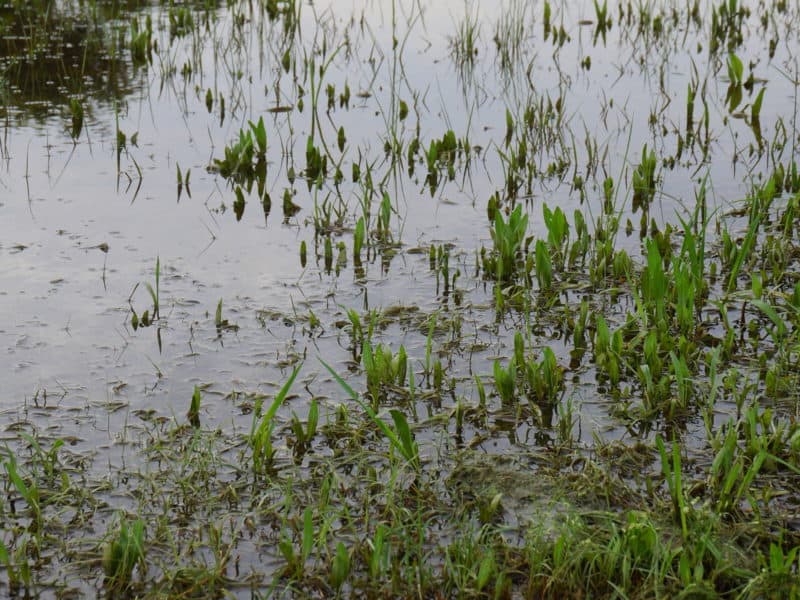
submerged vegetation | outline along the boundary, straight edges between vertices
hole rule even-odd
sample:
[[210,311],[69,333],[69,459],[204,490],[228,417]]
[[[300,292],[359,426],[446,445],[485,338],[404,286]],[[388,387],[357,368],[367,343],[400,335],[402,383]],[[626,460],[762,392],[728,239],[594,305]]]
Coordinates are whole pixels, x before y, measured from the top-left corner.
[[9,318],[0,331],[9,366],[0,403],[0,596],[194,598],[198,597],[545,598],[800,597],[800,395],[800,177],[797,166],[800,11],[795,2],[562,1],[443,4],[414,0],[355,3],[345,14],[337,3],[278,0],[210,2],[12,1],[0,8],[2,126],[0,307]]

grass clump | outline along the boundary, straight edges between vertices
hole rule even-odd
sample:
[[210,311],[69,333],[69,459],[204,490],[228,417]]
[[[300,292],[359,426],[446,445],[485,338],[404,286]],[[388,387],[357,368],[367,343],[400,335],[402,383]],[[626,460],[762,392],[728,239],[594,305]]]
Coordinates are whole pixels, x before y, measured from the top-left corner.
[[137,566],[145,569],[145,523],[140,519],[129,521],[124,517],[120,515],[116,528],[109,534],[109,538],[104,545],[103,549],[102,564],[108,586],[117,589],[126,588],[131,584],[134,570]]
[[502,211],[495,211],[494,226],[490,233],[494,245],[491,251],[482,250],[484,272],[491,278],[502,284],[507,284],[517,282],[529,272],[525,255],[526,237],[528,222],[528,215],[523,213],[521,206],[517,206],[508,216],[507,220],[503,218]]

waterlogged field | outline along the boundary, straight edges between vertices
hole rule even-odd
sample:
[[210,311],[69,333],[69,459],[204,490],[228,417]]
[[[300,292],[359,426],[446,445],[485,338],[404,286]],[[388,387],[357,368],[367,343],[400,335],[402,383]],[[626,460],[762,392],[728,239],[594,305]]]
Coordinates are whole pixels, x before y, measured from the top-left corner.
[[796,2],[659,0],[637,1],[230,0],[206,1],[6,0],[0,7],[0,473],[0,596],[56,598],[361,597],[375,598],[670,597],[782,598],[800,596],[800,425],[797,421],[800,348],[800,177],[797,166],[800,11]]

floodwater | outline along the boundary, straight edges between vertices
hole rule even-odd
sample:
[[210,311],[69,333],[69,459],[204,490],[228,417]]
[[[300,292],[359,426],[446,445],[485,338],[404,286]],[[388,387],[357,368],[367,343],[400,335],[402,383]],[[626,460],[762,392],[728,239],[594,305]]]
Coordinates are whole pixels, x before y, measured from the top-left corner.
[[[572,41],[560,49],[542,38],[539,3],[506,2],[525,17],[513,66],[503,68],[493,36],[502,14],[483,4],[396,2],[366,2],[304,5],[294,58],[300,70],[304,59],[345,45],[332,60],[323,80],[340,94],[346,82],[352,92],[350,107],[321,111],[320,126],[332,145],[339,126],[348,134],[344,171],[360,156],[384,177],[396,211],[392,224],[401,248],[384,269],[378,259],[367,264],[365,279],[355,282],[351,263],[338,274],[326,274],[314,258],[313,206],[340,193],[346,205],[344,228],[352,228],[359,200],[355,185],[329,186],[310,192],[301,179],[289,184],[284,163],[291,148],[298,172],[310,127],[311,101],[306,92],[304,111],[268,113],[269,107],[297,105],[296,75],[308,91],[307,75],[283,74],[273,40],[281,40],[280,22],[270,23],[264,15],[220,7],[194,11],[201,30],[171,39],[165,9],[146,5],[117,13],[119,21],[151,17],[158,46],[151,64],[135,66],[124,48],[111,58],[101,30],[87,66],[79,64],[92,28],[113,29],[113,22],[85,24],[75,7],[52,2],[51,27],[71,30],[69,61],[50,56],[68,47],[54,44],[26,57],[23,47],[5,55],[0,212],[0,338],[5,374],[0,407],[7,422],[18,420],[29,407],[40,405],[96,416],[107,405],[126,414],[139,409],[166,415],[181,414],[195,384],[209,384],[215,392],[262,391],[281,379],[280,360],[294,354],[320,354],[340,363],[335,322],[343,318],[342,306],[360,309],[407,305],[433,311],[439,303],[426,255],[408,254],[406,249],[451,242],[462,268],[461,285],[470,304],[483,307],[492,297],[474,275],[476,250],[490,242],[484,203],[503,183],[502,148],[506,107],[532,100],[561,98],[565,107],[560,146],[531,149],[532,158],[544,167],[563,151],[578,153],[564,175],[535,180],[530,201],[533,233],[542,233],[540,205],[562,206],[568,215],[579,203],[570,176],[585,169],[587,139],[602,156],[601,170],[614,177],[634,165],[642,145],[657,138],[659,156],[669,154],[676,138],[654,130],[684,123],[686,85],[695,73],[711,87],[710,96],[725,94],[722,78],[713,75],[702,33],[679,25],[659,47],[668,59],[653,54],[644,40],[616,26],[604,42],[593,39],[591,3],[568,3],[559,17]],[[716,205],[723,210],[747,193],[746,165],[731,162],[736,147],[754,143],[742,120],[729,119],[723,128],[717,106],[709,107],[716,137],[709,164],[665,171],[656,217],[674,223],[682,207],[690,208],[697,179],[708,172]],[[388,171],[384,150],[389,114],[399,97],[413,108],[398,134],[408,139],[416,127],[423,141],[450,130],[479,147],[469,171],[430,194],[419,177]],[[273,211],[266,219],[257,200],[249,202],[241,222],[234,219],[232,186],[208,168],[247,123],[265,117]],[[759,61],[752,70],[769,83],[761,119],[765,133],[794,95],[786,40],[770,63]],[[142,282],[153,283],[157,257],[161,265],[160,296],[162,319],[155,327],[132,331],[129,299],[139,313],[151,302]],[[474,20],[478,35],[474,63],[458,64],[452,40],[465,20]],[[86,111],[83,130],[73,142],[66,98],[79,97]],[[285,188],[294,188],[300,212],[284,220],[279,201]],[[212,317],[221,298],[224,316],[239,328],[218,336]],[[421,331],[397,332],[391,342],[404,342],[419,352],[425,339]],[[223,426],[231,411],[219,403],[206,404],[207,417]],[[321,321],[321,329],[303,336],[303,320],[310,308]],[[177,167],[191,172],[189,189],[177,194]],[[473,310],[478,327],[493,318],[493,310]],[[117,163],[116,127],[129,138]],[[300,267],[299,245],[309,243],[309,266]],[[497,354],[505,326],[487,338]],[[58,420],[61,435],[75,435],[74,424]],[[7,27],[16,27],[12,9],[5,7]],[[488,374],[487,362],[476,361],[471,369]],[[758,52],[755,35],[743,54]],[[206,106],[206,90],[216,99],[210,113]],[[620,244],[636,249],[637,236]],[[243,14],[241,27],[233,24],[235,14]],[[78,435],[93,438],[91,426]],[[218,99],[226,99],[223,118]],[[580,66],[590,56],[591,69]]]
[[[545,236],[541,205],[582,211],[590,228],[601,211],[604,179],[613,177],[622,226],[616,244],[641,263],[639,216],[630,210],[630,178],[645,145],[656,150],[661,180],[650,215],[662,226],[690,215],[701,180],[708,181],[709,214],[721,216],[737,207],[761,174],[792,158],[792,142],[779,152],[759,152],[756,134],[743,117],[726,109],[726,52],[710,55],[708,31],[697,27],[681,8],[665,8],[661,34],[617,24],[618,3],[609,6],[615,25],[599,36],[592,2],[554,2],[553,30],[563,27],[564,45],[543,34],[542,2],[436,2],[424,0],[303,2],[293,43],[284,38],[284,22],[245,2],[186,4],[196,27],[171,33],[168,4],[96,2],[93,9],[68,1],[47,3],[46,36],[36,35],[37,16],[6,2],[1,8],[0,137],[0,432],[9,441],[19,429],[69,441],[101,470],[122,463],[129,426],[158,419],[183,421],[195,385],[203,387],[202,423],[212,429],[248,431],[253,394],[273,394],[300,359],[306,361],[285,413],[304,415],[312,396],[323,397],[323,416],[345,398],[317,360],[319,355],[344,374],[352,366],[346,310],[390,309],[394,316],[374,340],[406,348],[421,388],[429,314],[438,314],[433,346],[456,386],[442,401],[446,410],[458,396],[476,400],[471,378],[477,374],[490,383],[494,358],[510,356],[514,332],[531,325],[534,346],[552,346],[562,366],[569,364],[568,346],[558,326],[512,308],[497,317],[492,283],[480,276],[478,253],[492,244],[486,206],[493,193],[505,194],[507,109],[519,125],[524,106],[560,105],[560,113],[536,112],[536,144],[527,150],[537,173],[516,195],[531,216],[530,235]],[[766,85],[760,121],[764,144],[796,137],[797,32],[772,22],[764,35],[755,9],[736,52],[755,79],[742,108]],[[213,166],[243,128],[263,117],[267,135],[267,188],[273,203],[267,215],[253,189],[240,220],[234,214],[235,188]],[[353,228],[363,209],[364,187],[351,181],[354,162],[391,198],[391,249],[373,243],[360,273],[352,259]],[[594,433],[613,438],[629,434],[596,386],[591,364],[566,374],[566,395],[578,406],[577,438],[590,445]],[[452,181],[445,172],[433,193],[425,182],[424,150],[449,130],[470,144],[469,161],[460,154]],[[493,453],[543,444],[537,425],[507,423],[498,408],[496,427],[479,446]],[[319,188],[304,181],[306,141],[312,134],[341,159],[342,183],[327,179]],[[697,142],[666,168],[662,161],[674,156],[687,122],[687,86],[705,86],[707,126],[698,94],[693,124],[709,141],[705,157]],[[456,289],[447,294],[428,260],[430,246],[450,248],[450,273],[460,270]],[[332,227],[333,267],[327,270],[315,224],[327,204],[342,216]],[[406,147],[418,135],[422,148],[412,175],[384,149],[396,137]],[[137,61],[130,49],[132,19],[142,28],[152,21],[152,58]],[[154,307],[145,283],[155,287],[158,260],[160,318],[151,326],[134,329],[130,318]],[[83,126],[73,139],[70,100],[83,106]],[[470,27],[475,34],[474,54],[464,55],[459,42]],[[287,188],[300,211],[285,215],[281,203]],[[229,327],[217,328],[214,315],[220,301]],[[420,400],[420,419],[438,410]],[[765,52],[774,31],[778,35],[773,58]],[[346,261],[337,266],[339,241],[346,245]],[[350,371],[349,380],[361,391],[363,376]],[[340,127],[347,137],[343,152],[336,145]],[[309,250],[305,268],[299,259],[302,241]],[[593,294],[589,288],[577,288],[573,300]],[[374,221],[381,195],[369,199]],[[346,86],[350,91],[349,106],[339,103]],[[624,305],[608,311],[624,320]],[[400,121],[400,100],[410,109]],[[314,119],[314,87],[320,104]],[[574,182],[583,181],[584,199]]]
[[[633,8],[627,3],[610,3],[613,27],[600,27],[594,2],[481,2],[410,0],[305,1],[286,14],[287,3],[207,0],[189,3],[43,0],[31,3],[5,2],[0,7],[0,444],[21,447],[20,431],[68,443],[66,461],[104,482],[94,493],[106,503],[78,538],[103,536],[116,509],[136,507],[136,470],[160,469],[160,458],[147,455],[150,432],[184,423],[194,389],[202,389],[200,420],[205,430],[229,436],[232,456],[250,429],[257,396],[272,398],[300,361],[304,367],[280,413],[275,442],[280,459],[290,463],[285,424],[294,412],[303,420],[317,398],[323,423],[343,404],[358,411],[317,358],[329,363],[361,392],[366,381],[352,347],[347,309],[355,309],[365,325],[377,313],[373,342],[406,347],[417,392],[407,411],[424,457],[446,473],[456,470],[447,455],[456,445],[507,457],[514,468],[498,469],[513,493],[516,467],[531,453],[550,448],[563,421],[580,450],[593,450],[596,440],[645,438],[653,432],[621,414],[588,353],[574,364],[567,325],[585,298],[616,328],[637,308],[624,283],[607,277],[598,291],[584,263],[567,269],[568,288],[553,299],[534,285],[526,303],[496,304],[505,295],[482,271],[480,254],[493,248],[486,206],[494,195],[507,213],[517,203],[530,215],[528,235],[546,238],[543,206],[563,208],[575,236],[575,211],[581,212],[593,236],[602,217],[621,223],[613,244],[640,265],[647,261],[631,182],[645,147],[656,152],[658,182],[647,225],[662,230],[692,216],[698,191],[705,181],[711,250],[716,250],[719,220],[738,235],[747,227],[742,200],[780,164],[791,165],[797,145],[798,7],[766,12],[769,3],[758,4],[736,25],[743,38],[716,50],[707,15],[694,19],[685,3],[667,0]],[[514,333],[530,330],[529,348],[552,347],[567,381],[559,404],[537,418],[503,405],[494,390],[492,365],[513,355]],[[261,118],[267,137],[265,190],[272,201],[267,209],[258,189],[224,178],[217,161]],[[467,421],[455,444],[453,407],[478,403],[477,375],[489,392],[487,426]],[[280,560],[271,541],[242,541],[242,568],[277,570]],[[452,131],[459,149],[437,163],[438,184],[429,184],[426,151]],[[307,179],[307,141],[327,155],[328,176],[316,182]],[[730,99],[729,49],[739,57],[746,82],[737,107]],[[699,453],[706,444],[702,418],[687,417],[685,445]],[[362,263],[353,260],[354,228],[360,215],[370,217]],[[68,580],[86,594],[93,584],[54,562],[47,580]],[[433,391],[426,366],[428,347],[444,370],[444,390]],[[532,492],[511,497],[521,523],[539,508]],[[716,407],[717,426],[735,409],[727,396]],[[159,314],[151,325],[133,327],[155,313],[150,290],[158,292]],[[511,168],[525,138],[525,169]],[[388,225],[378,226],[384,196],[390,207]],[[471,478],[484,467],[477,461],[461,469]],[[229,463],[219,478],[240,477]],[[765,89],[758,120],[751,112]],[[613,181],[613,192],[604,199],[604,182]],[[333,253],[326,266],[325,239]]]

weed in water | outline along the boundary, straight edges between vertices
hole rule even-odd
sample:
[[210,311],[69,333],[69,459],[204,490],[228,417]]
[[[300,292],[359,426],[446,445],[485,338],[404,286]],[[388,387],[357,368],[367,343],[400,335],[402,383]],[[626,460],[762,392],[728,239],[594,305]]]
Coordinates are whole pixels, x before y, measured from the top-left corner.
[[31,514],[32,521],[30,529],[36,536],[40,535],[42,531],[43,519],[40,494],[39,488],[34,481],[26,482],[19,473],[17,460],[14,454],[10,448],[5,447],[6,459],[3,463],[4,468],[8,476],[8,480],[16,491],[28,506]]
[[129,522],[124,516],[120,515],[116,529],[110,532],[108,538],[103,548],[102,564],[106,577],[106,585],[115,589],[126,588],[131,582],[134,569],[138,566],[144,571],[145,565],[145,549],[144,545],[145,531],[144,520],[138,519]]
[[376,413],[367,403],[362,402],[357,393],[334,371],[332,367],[320,358],[322,364],[345,391],[368,415],[389,441],[392,447],[405,459],[406,463],[416,470],[420,468],[419,448],[409,427],[405,415],[398,409],[389,411],[396,427],[393,431]]
[[494,248],[490,253],[483,251],[484,259],[483,266],[486,274],[501,283],[509,283],[518,278],[521,273],[525,272],[525,262],[522,255],[528,221],[528,214],[523,214],[521,206],[517,206],[509,216],[508,221],[504,220],[501,211],[496,211],[494,227],[491,231]]
[[542,351],[542,361],[536,362],[531,359],[525,363],[525,377],[531,399],[538,404],[554,405],[560,397],[563,386],[563,371],[557,363],[555,355],[551,348],[545,347]]
[[263,397],[259,397],[255,404],[253,420],[249,442],[252,453],[252,464],[253,472],[256,477],[267,475],[272,471],[275,452],[272,442],[272,436],[275,415],[287,396],[302,366],[298,365],[293,370],[291,374],[274,398],[267,411],[262,416]]
[[643,230],[646,225],[649,206],[652,202],[655,195],[657,182],[656,167],[656,159],[654,150],[648,150],[646,145],[642,148],[641,161],[634,171],[632,179],[633,195],[633,211],[635,212],[640,208],[643,212],[642,218]]
[[189,409],[187,413],[187,418],[192,427],[196,428],[200,428],[200,418],[199,414],[201,401],[201,393],[199,387],[195,386],[192,396]]
[[147,308],[139,315],[134,308],[131,301],[139,284],[135,285],[128,300],[131,312],[131,324],[135,332],[140,327],[147,327],[160,318],[160,276],[161,272],[160,263],[160,257],[157,257],[154,278],[155,287],[148,282],[143,283],[151,298],[153,306],[151,314]]
[[313,399],[310,405],[307,421],[305,427],[295,413],[293,413],[291,423],[291,428],[294,435],[294,440],[292,444],[293,451],[296,457],[300,458],[310,449],[312,441],[316,437],[319,413],[319,406],[317,400]]
[[83,105],[79,98],[71,98],[69,105],[71,116],[71,127],[70,134],[73,139],[77,141],[81,134],[84,124],[84,114]]
[[503,403],[509,405],[513,403],[516,397],[515,393],[516,381],[516,365],[513,358],[505,369],[501,365],[499,360],[494,361],[493,371],[496,390]]

